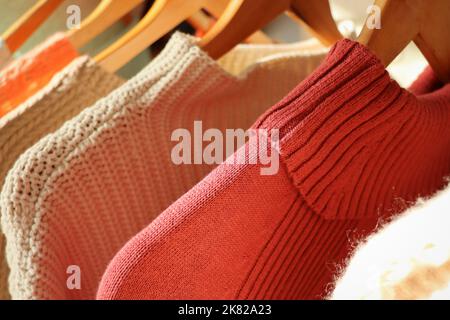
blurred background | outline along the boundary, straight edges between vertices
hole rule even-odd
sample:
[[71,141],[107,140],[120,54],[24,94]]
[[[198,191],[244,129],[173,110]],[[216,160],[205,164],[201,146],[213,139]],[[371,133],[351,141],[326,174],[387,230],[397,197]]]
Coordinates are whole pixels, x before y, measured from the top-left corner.
[[[66,9],[68,5],[75,4],[81,8],[81,19],[85,18],[98,4],[101,0],[67,0],[59,8],[22,47],[17,54],[23,54],[57,31],[66,31],[66,20],[67,16]],[[367,16],[367,8],[372,4],[374,0],[330,0],[334,18],[341,28],[354,29],[358,33]],[[404,51],[391,65],[388,69],[392,77],[405,87],[410,85],[427,64],[420,52],[415,45],[411,44]],[[130,15],[126,17],[88,44],[82,51],[93,56],[112,43],[133,26],[146,11],[153,1],[149,1],[144,5],[137,9]],[[281,42],[294,42],[310,38],[309,34],[286,16],[281,16],[263,30],[273,38]],[[35,0],[0,0],[0,34],[4,31],[36,2]],[[151,61],[152,55],[150,50],[142,53],[118,72],[122,77],[129,78],[138,72]]]

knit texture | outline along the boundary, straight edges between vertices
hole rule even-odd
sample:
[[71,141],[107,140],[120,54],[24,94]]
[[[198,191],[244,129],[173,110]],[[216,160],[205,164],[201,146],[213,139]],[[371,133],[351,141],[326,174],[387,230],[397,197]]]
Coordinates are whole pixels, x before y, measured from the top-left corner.
[[7,65],[11,58],[11,54],[8,48],[3,39],[0,38],[0,70]]
[[[226,71],[194,44],[194,40],[177,32],[162,53],[141,73],[67,123],[53,134],[47,136],[21,156],[8,175],[1,196],[2,226],[7,238],[7,257],[11,271],[9,282],[12,299],[83,299],[94,298],[101,277],[113,256],[127,241],[149,223],[161,212],[213,169],[216,165],[175,165],[171,159],[171,149],[176,143],[171,141],[172,131],[181,128],[192,130],[194,120],[203,120],[203,128],[217,128],[223,131],[227,128],[247,128],[268,108],[282,97],[317,66],[324,57],[326,49],[304,49],[300,43],[280,48],[284,55],[276,55],[273,59],[265,58],[263,62],[254,61],[266,47],[250,49],[240,46],[232,53],[238,61],[244,61],[236,77]],[[66,269],[72,265],[79,266],[81,273],[81,290],[68,290]],[[223,61],[223,65],[233,65],[233,70],[238,71],[237,65]]]
[[354,299],[429,299],[433,300],[440,299],[450,300],[450,244],[449,240],[450,218],[448,211],[450,204],[450,190],[448,186],[444,191],[432,198],[421,202],[370,237],[367,241],[359,245],[344,272],[338,281],[332,296],[333,300]]
[[[418,95],[408,92],[392,80],[379,60],[365,47],[350,40],[342,40],[333,47],[323,64],[311,75],[257,121],[253,128],[269,130],[279,129],[281,168],[275,175],[261,175],[261,169],[265,167],[257,158],[256,144],[265,145],[253,139],[170,207],[124,246],[109,265],[100,285],[98,299],[324,299],[336,270],[351,250],[352,239],[367,236],[381,218],[386,218],[403,209],[420,195],[429,195],[444,186],[444,177],[450,173],[450,85],[440,87],[423,84],[417,87],[435,87],[435,91]],[[236,160],[245,158],[248,164],[235,164]]]
[[47,84],[55,74],[69,64],[78,54],[76,50],[67,38],[61,32],[51,37],[31,51],[10,63],[6,67],[0,71],[0,118],[35,94]]
[[[83,56],[76,59],[60,72],[40,91],[0,120],[0,186],[2,186],[6,175],[20,155],[44,136],[58,129],[65,122],[73,117],[122,84],[124,81],[118,77],[103,70],[87,57]],[[0,258],[2,262],[0,266],[0,299],[6,299],[9,295],[7,285],[9,270],[6,262],[5,251],[5,241],[2,233],[0,239]]]

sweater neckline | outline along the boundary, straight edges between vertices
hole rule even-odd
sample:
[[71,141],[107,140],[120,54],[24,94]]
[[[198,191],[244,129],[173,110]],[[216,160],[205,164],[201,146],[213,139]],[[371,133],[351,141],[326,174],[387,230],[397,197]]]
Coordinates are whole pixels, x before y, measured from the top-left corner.
[[[415,201],[416,197],[430,195],[445,184],[445,177],[450,174],[450,151],[450,107],[450,84],[441,84],[429,68],[419,76],[409,90],[401,87],[389,74],[379,59],[366,47],[354,41],[345,39],[335,44],[319,68],[301,83],[286,97],[262,116],[253,127],[266,130],[279,129],[280,155],[294,184],[302,196],[313,210],[327,219],[375,218],[384,210],[395,211],[393,203],[399,198],[402,202]],[[368,171],[378,170],[383,177],[385,186],[378,185],[371,190],[372,184],[380,184],[372,178],[379,174]],[[400,177],[394,168],[408,166],[408,173]],[[354,198],[356,188],[363,196]],[[375,161],[384,161],[380,167]],[[428,181],[420,185],[419,180]],[[367,190],[374,191],[371,196]]]
[[354,46],[362,52],[361,57],[368,60],[374,61],[380,69],[384,69],[384,73],[391,80],[393,84],[413,95],[417,99],[449,94],[450,88],[450,83],[444,83],[440,80],[438,78],[432,68],[428,65],[418,76],[408,88],[404,88],[394,79],[390,76],[388,71],[381,61],[371,49],[364,45],[354,40],[348,39],[342,39],[333,47],[344,46]]

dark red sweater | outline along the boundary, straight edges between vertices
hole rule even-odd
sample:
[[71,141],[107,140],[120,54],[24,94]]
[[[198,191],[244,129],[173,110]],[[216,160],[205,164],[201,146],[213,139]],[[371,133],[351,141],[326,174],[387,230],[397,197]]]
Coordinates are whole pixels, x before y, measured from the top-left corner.
[[[428,69],[408,92],[391,79],[378,59],[363,46],[353,41],[343,40],[334,46],[323,64],[282,101],[272,108],[255,124],[255,128],[280,129],[281,167],[276,175],[261,175],[261,165],[245,165],[223,164],[169,208],[156,220],[128,243],[117,255],[104,275],[98,294],[101,299],[310,299],[325,297],[338,267],[349,253],[354,240],[369,235],[381,219],[387,219],[421,196],[430,195],[442,187],[450,170],[450,85],[442,86]],[[249,144],[237,153],[247,153]],[[255,157],[251,151],[246,157]]]

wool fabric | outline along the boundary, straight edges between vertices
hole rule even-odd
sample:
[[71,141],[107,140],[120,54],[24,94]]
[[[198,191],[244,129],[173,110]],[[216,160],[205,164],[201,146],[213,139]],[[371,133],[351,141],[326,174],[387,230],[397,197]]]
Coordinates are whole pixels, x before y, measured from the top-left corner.
[[[0,119],[0,187],[2,186],[6,175],[20,155],[43,137],[61,127],[64,122],[70,119],[122,84],[124,80],[113,74],[106,72],[93,61],[84,55],[73,61],[53,78],[45,87],[25,102]],[[0,299],[7,299],[9,295],[7,284],[7,280],[9,273],[5,255],[5,240],[2,232],[0,238],[0,287]]]
[[47,84],[56,73],[60,71],[71,62],[74,58],[78,56],[78,52],[63,33],[57,33],[24,55],[8,64],[5,68],[0,71],[0,118],[35,94]]
[[[352,239],[364,237],[371,233],[379,220],[389,217],[405,207],[419,196],[430,195],[444,186],[444,177],[450,173],[450,85],[418,83],[420,95],[401,88],[389,75],[380,61],[365,46],[350,40],[342,40],[333,47],[323,64],[311,75],[257,121],[252,128],[267,133],[265,144],[253,138],[234,155],[173,204],[122,248],[110,264],[102,279],[98,293],[98,299],[318,299],[326,296],[336,270],[352,249]],[[262,175],[260,170],[267,166],[257,161],[258,145],[268,145],[275,132],[279,129],[280,168],[275,175]],[[246,164],[236,163],[236,159],[247,159]],[[424,92],[423,88],[434,88],[429,92]]]
[[[248,128],[264,111],[281,98],[318,66],[328,49],[307,43],[280,45],[243,45],[231,52],[232,58],[226,58],[218,63],[205,54],[195,43],[195,39],[176,32],[162,53],[138,75],[37,143],[22,155],[8,174],[1,195],[0,205],[2,212],[1,224],[7,239],[7,260],[10,268],[9,287],[13,299],[94,299],[102,274],[117,251],[134,235],[214,168],[216,164],[176,165],[171,159],[171,149],[176,143],[170,140],[175,129],[185,128],[191,132],[195,120],[202,120],[204,129],[215,128],[223,132],[228,128]],[[74,265],[81,273],[81,290],[71,290],[67,285],[67,269]]]

